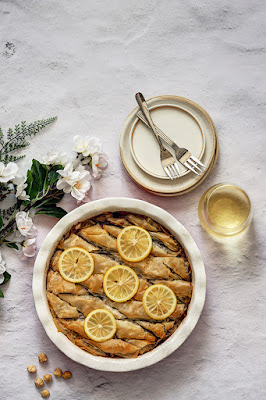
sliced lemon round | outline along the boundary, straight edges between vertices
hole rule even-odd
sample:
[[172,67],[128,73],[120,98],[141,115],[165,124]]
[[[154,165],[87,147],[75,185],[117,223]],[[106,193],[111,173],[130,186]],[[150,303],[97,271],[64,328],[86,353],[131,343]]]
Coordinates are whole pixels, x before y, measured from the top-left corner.
[[84,328],[86,333],[89,338],[97,342],[102,342],[111,339],[114,335],[116,331],[116,321],[112,313],[104,309],[96,309],[89,313],[85,319],[84,324]]
[[135,226],[128,226],[121,231],[117,238],[117,249],[121,257],[128,261],[132,262],[136,262],[140,261],[144,259],[148,256],[151,251],[152,247],[152,239],[149,233],[145,229]]
[[67,248],[60,256],[59,261],[59,271],[62,277],[67,281],[76,283],[84,281],[89,278],[92,274],[94,269],[94,262],[92,257],[89,252],[82,248],[78,247]]
[[143,296],[143,306],[147,314],[153,319],[162,320],[168,317],[173,313],[175,309],[177,304],[177,300],[176,296],[172,290],[165,285],[161,284],[156,284],[149,287],[145,292]]
[[103,283],[103,288],[106,295],[112,300],[116,302],[125,302],[132,298],[136,293],[138,289],[139,285],[139,280],[137,275],[134,270],[127,266],[123,265],[118,265],[112,267],[108,269],[104,276]]

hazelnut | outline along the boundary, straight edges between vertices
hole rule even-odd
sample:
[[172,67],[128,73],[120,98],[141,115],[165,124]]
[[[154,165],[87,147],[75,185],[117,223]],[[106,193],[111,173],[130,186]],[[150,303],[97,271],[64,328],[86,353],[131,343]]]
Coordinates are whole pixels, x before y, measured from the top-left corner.
[[41,394],[43,398],[46,398],[50,396],[50,392],[46,389],[44,390],[42,390]]
[[43,386],[44,384],[43,380],[41,378],[37,378],[35,381],[35,384],[37,388],[39,388]]
[[69,371],[65,371],[62,375],[63,378],[66,379],[70,379],[72,377],[72,373]]
[[31,373],[35,373],[36,371],[36,367],[33,365],[29,365],[27,368],[28,372]]
[[62,376],[62,370],[58,368],[56,368],[54,372],[54,374],[57,378]]
[[43,378],[46,383],[47,383],[51,382],[52,378],[52,375],[48,374],[46,374],[46,376],[45,374]]
[[42,353],[40,353],[38,357],[39,358],[39,362],[41,363],[45,363],[47,361],[47,357],[46,354]]

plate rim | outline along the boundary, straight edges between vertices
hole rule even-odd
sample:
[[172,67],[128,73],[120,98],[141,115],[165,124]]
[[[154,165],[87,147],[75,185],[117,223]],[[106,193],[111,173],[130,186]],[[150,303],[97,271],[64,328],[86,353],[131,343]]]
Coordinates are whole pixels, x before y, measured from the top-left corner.
[[[75,361],[88,367],[103,371],[109,371],[118,372],[135,370],[149,366],[163,359],[181,346],[188,337],[195,327],[200,317],[204,306],[206,294],[206,276],[204,264],[199,250],[194,240],[184,226],[165,210],[159,207],[144,201],[136,199],[115,197],[97,200],[83,205],[72,211],[61,219],[57,223],[51,230],[46,237],[38,253],[34,266],[32,285],[33,294],[36,311],[42,325],[48,336],[55,345],[66,355]],[[140,356],[134,359],[116,359],[94,356],[82,350],[69,341],[63,333],[58,332],[51,315],[48,305],[46,295],[46,273],[49,266],[50,259],[59,241],[63,236],[74,224],[106,211],[114,211],[116,210],[133,212],[149,216],[163,225],[177,238],[185,249],[191,263],[193,291],[192,297],[187,314],[177,330],[163,343],[151,351]]]
[[[153,174],[153,173],[145,168],[141,163],[137,157],[134,150],[133,145],[133,137],[136,127],[139,122],[139,119],[136,114],[136,121],[133,121],[132,126],[129,133],[129,138],[130,148],[131,154],[135,161],[138,166],[146,173],[151,176],[161,179],[170,180],[170,179],[166,174],[165,176]],[[168,107],[175,108],[181,110],[189,115],[196,122],[199,127],[201,134],[202,142],[202,146],[199,157],[198,158],[200,161],[205,151],[206,140],[203,131],[201,124],[198,120],[192,113],[187,110],[186,110],[180,106],[171,104],[159,104],[149,107],[150,111],[152,111],[159,108]],[[184,169],[186,170],[182,172],[181,177],[185,176],[186,175],[190,172],[188,169]],[[146,102],[148,103],[150,99],[149,98]]]

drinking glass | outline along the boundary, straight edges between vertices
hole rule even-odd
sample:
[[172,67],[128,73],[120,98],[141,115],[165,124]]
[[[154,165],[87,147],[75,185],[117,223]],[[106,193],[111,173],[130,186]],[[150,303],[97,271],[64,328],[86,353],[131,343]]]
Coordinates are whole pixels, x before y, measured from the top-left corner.
[[250,224],[252,220],[252,208],[250,200],[244,190],[230,183],[220,183],[222,184],[217,184],[208,189],[203,195],[200,200],[198,208],[198,214],[202,227],[208,232],[213,235],[223,237],[234,236],[245,230]]

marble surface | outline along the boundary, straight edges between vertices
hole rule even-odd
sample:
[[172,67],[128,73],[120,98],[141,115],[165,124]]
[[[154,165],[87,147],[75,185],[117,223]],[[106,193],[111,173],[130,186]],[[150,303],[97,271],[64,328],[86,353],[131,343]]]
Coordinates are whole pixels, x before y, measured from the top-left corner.
[[[207,273],[207,300],[201,319],[189,339],[175,353],[156,365],[130,373],[103,373],[82,366],[70,360],[55,347],[45,334],[34,309],[31,287],[33,260],[22,262],[12,250],[3,252],[13,278],[3,289],[5,297],[0,303],[0,400],[28,400],[42,398],[26,368],[28,364],[37,364],[39,377],[57,367],[73,372],[71,381],[56,380],[50,385],[51,399],[110,400],[187,399],[203,400],[210,399],[260,399],[265,398],[265,302],[265,175],[265,65],[266,59],[265,34],[266,4],[257,0],[213,1],[209,0],[167,1],[62,1],[0,1],[0,95],[1,125],[4,130],[25,118],[28,122],[45,117],[58,115],[58,121],[33,140],[21,165],[25,171],[32,157],[40,158],[50,147],[67,151],[71,149],[73,134],[99,136],[109,156],[110,165],[104,177],[94,185],[91,195],[92,200],[115,195],[143,199],[164,208],[175,216],[190,232],[201,250]],[[190,98],[205,108],[214,120],[220,142],[220,154],[216,167],[208,179],[194,191],[181,197],[166,199],[147,194],[133,183],[124,170],[119,159],[118,139],[123,120],[135,105],[134,94],[140,89],[147,98],[162,94],[175,94]],[[233,240],[217,241],[206,234],[200,226],[197,216],[197,204],[202,193],[211,185],[223,181],[238,183],[248,191],[254,206],[254,222],[244,235]],[[39,217],[36,221],[39,230],[38,247],[56,220],[48,217]],[[37,358],[39,351],[48,354],[49,362],[44,366],[39,365]],[[75,206],[73,200],[65,200],[65,206],[69,210]]]

